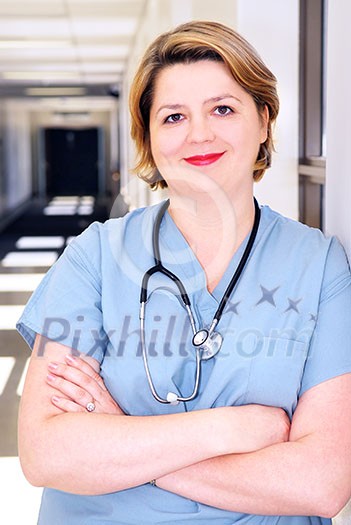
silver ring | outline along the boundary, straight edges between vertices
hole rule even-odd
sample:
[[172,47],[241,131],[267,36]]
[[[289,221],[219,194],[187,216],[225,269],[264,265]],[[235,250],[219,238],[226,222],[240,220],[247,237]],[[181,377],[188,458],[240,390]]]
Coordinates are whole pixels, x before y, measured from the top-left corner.
[[96,408],[94,403],[93,402],[89,402],[86,406],[86,410],[89,412],[93,412],[95,409]]

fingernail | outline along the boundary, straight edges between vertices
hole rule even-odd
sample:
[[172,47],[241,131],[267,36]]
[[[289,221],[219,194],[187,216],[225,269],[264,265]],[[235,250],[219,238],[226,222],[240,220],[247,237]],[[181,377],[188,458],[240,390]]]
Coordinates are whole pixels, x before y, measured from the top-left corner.
[[58,364],[54,362],[50,362],[48,365],[48,368],[52,370],[57,370],[58,366]]
[[56,403],[60,403],[60,398],[56,396],[53,396],[52,399],[53,402]]
[[49,382],[53,382],[57,379],[56,378],[54,375],[50,374],[47,375],[47,379]]
[[73,356],[69,354],[65,356],[66,361],[71,364],[75,363],[76,362],[76,358]]

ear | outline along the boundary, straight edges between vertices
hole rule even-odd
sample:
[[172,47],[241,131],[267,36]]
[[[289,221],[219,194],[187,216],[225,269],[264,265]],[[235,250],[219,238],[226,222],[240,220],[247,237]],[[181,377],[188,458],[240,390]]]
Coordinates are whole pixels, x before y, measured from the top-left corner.
[[263,109],[260,113],[261,125],[261,133],[260,142],[261,144],[265,142],[267,140],[268,136],[269,113],[269,111],[267,105],[265,105]]

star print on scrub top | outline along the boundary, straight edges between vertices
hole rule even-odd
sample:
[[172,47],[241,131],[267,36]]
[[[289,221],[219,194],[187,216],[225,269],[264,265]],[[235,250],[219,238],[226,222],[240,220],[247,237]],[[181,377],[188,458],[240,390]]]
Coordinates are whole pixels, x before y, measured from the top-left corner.
[[276,305],[273,297],[276,292],[280,287],[281,286],[277,286],[275,289],[270,290],[261,285],[260,285],[262,296],[258,302],[256,303],[256,307],[257,306],[265,302],[267,302],[276,308]]
[[239,313],[237,309],[238,305],[242,302],[240,301],[233,303],[229,302],[228,307],[227,305],[227,310],[228,312],[232,312],[237,315],[239,315]]
[[288,299],[289,305],[287,309],[286,308],[285,313],[289,311],[295,311],[296,313],[300,313],[300,312],[297,307],[297,305],[301,302],[302,298],[301,298],[297,300],[293,300],[289,298]]

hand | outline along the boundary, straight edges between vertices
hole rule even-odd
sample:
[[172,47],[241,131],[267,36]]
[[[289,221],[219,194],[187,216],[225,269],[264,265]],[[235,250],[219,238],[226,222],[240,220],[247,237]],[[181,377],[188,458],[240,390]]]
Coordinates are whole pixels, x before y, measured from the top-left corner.
[[253,404],[240,407],[242,410],[242,415],[244,419],[244,424],[246,428],[246,438],[248,443],[256,450],[279,443],[285,442],[289,440],[290,426],[290,421],[288,416],[282,408]]
[[86,412],[88,403],[94,403],[95,406],[94,413],[99,413],[115,415],[125,415],[108,391],[97,369],[83,358],[67,355],[65,359],[66,364],[54,362],[48,364],[49,374],[47,378],[48,383],[62,394],[63,396],[54,395],[51,400],[53,404],[64,412]]
[[290,429],[290,421],[286,413],[283,409],[275,407],[252,404],[240,406],[219,408],[221,421],[219,423],[220,433],[225,448],[223,453],[229,454],[234,453],[244,453],[251,452],[279,443],[288,441]]

